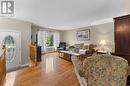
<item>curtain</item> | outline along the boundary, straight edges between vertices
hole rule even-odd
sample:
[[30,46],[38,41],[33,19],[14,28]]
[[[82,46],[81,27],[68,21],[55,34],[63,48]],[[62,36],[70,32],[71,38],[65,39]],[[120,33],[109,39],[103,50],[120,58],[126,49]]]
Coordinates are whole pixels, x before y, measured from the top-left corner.
[[55,31],[54,34],[54,47],[56,50],[59,45],[60,39],[60,33],[57,31]]
[[43,31],[38,31],[38,45],[42,47],[42,52],[45,52],[46,51],[45,44],[45,32]]

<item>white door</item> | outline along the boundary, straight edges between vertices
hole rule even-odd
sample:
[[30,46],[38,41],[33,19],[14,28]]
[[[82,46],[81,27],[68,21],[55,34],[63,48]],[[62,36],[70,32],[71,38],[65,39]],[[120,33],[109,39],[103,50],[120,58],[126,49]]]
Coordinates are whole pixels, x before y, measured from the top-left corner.
[[18,32],[13,31],[15,32],[10,31],[12,32],[0,32],[0,42],[3,46],[4,44],[6,48],[6,65],[7,71],[10,71],[15,69],[19,67],[20,67],[20,62],[21,54],[20,56],[21,52],[21,49],[20,51],[21,47],[21,34],[22,33]]

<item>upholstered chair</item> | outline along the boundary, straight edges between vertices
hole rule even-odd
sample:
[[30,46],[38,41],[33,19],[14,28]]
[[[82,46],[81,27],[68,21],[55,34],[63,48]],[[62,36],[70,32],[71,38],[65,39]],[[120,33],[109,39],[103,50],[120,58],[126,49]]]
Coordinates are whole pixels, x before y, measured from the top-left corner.
[[127,86],[126,83],[127,85],[128,67],[128,62],[124,59],[123,58],[111,55],[107,55],[103,54],[105,55],[97,55],[89,57],[85,60],[84,59],[83,66],[83,72],[86,79],[87,85],[88,86]]
[[74,56],[72,56],[72,62],[73,62],[76,73],[77,76],[78,74],[79,83],[80,81],[81,86],[127,86],[127,78],[129,71],[128,71],[129,69],[127,60],[124,59],[120,57],[111,55],[103,54],[99,54],[101,55],[94,55],[90,57],[87,58],[82,62],[77,58]]

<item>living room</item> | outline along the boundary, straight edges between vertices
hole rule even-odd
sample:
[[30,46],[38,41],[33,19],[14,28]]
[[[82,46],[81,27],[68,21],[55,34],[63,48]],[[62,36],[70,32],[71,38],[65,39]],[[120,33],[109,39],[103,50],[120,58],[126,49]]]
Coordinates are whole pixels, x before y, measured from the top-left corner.
[[47,0],[39,0],[35,1],[27,0],[29,1],[24,0],[20,1],[16,0],[2,0],[0,2],[1,6],[0,19],[0,50],[0,86],[126,86],[130,86],[130,70],[129,66],[130,62],[130,42],[129,36],[130,32],[130,5],[129,7],[130,1],[128,0],[119,0],[111,1],[113,0],[105,1],[101,0],[91,1],[77,0],[79,1],[69,0],[57,0],[53,1]]

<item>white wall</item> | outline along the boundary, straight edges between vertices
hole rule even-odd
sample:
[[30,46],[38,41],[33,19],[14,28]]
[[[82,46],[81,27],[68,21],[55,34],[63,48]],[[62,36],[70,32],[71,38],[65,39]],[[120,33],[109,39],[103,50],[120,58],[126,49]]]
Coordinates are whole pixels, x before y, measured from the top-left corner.
[[125,4],[126,8],[125,6],[127,14],[130,14],[130,0],[125,0]]
[[[64,40],[67,44],[72,45],[76,44],[77,43],[84,43],[88,44],[92,43],[95,44],[99,44],[100,40],[104,39],[105,41],[106,39],[107,44],[112,46],[113,50],[114,48],[114,23],[112,22],[110,23],[108,23],[97,25],[85,27],[72,30],[64,31],[63,34],[63,42]],[[78,41],[76,37],[76,34],[78,30],[85,30],[86,29],[90,29],[90,40],[88,41]]]
[[[63,31],[63,41],[67,43],[69,45],[74,45],[76,43],[89,43],[93,40],[92,39],[89,41],[78,41],[76,37],[77,31],[80,30],[89,29],[91,27],[86,27],[84,28],[75,29],[73,30]],[[91,34],[92,29],[90,32]],[[91,36],[90,35],[90,37],[91,37]]]
[[103,24],[94,26],[94,30],[93,31],[94,35],[93,39],[96,44],[100,42],[100,40],[104,39],[105,41],[106,39],[107,44],[115,45],[114,44],[114,23],[105,23],[107,24]]
[[0,19],[0,31],[20,31],[21,33],[21,49],[22,47],[21,52],[21,64],[23,65],[28,63],[29,59],[28,60],[29,54],[29,46],[31,43],[31,24],[30,23],[18,20],[10,19]]
[[31,30],[31,35],[32,37],[31,42],[32,44],[36,42],[36,36],[38,33],[39,29],[36,27],[32,27]]

